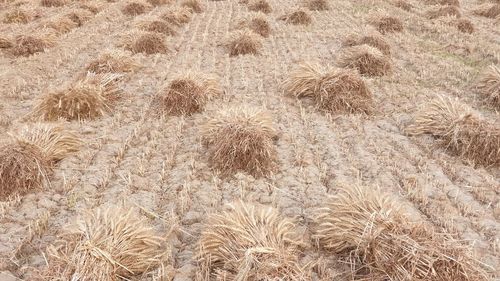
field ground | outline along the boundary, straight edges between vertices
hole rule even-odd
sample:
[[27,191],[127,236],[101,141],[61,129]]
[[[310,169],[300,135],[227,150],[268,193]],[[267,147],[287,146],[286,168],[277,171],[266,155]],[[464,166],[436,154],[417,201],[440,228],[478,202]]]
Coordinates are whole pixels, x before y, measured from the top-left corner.
[[[311,25],[289,25],[277,18],[303,5],[299,0],[269,0],[273,12],[265,15],[271,26],[270,37],[261,38],[262,46],[258,55],[229,56],[224,44],[242,21],[252,15],[245,4],[232,0],[202,2],[203,12],[193,13],[190,22],[177,28],[177,36],[164,36],[169,51],[163,54],[129,54],[139,66],[133,71],[125,74],[117,84],[124,92],[109,114],[95,120],[64,122],[64,127],[75,131],[84,143],[79,152],[66,158],[57,165],[49,186],[0,202],[0,271],[30,281],[46,264],[46,248],[57,240],[59,231],[84,211],[102,206],[120,205],[137,208],[157,232],[165,236],[169,247],[169,260],[164,269],[175,280],[193,280],[199,270],[196,261],[197,243],[208,214],[224,210],[226,205],[239,199],[278,208],[283,215],[297,220],[300,233],[310,242],[313,213],[329,194],[336,194],[341,187],[351,185],[379,188],[396,196],[413,211],[440,230],[451,233],[473,245],[480,260],[488,265],[492,280],[500,280],[500,170],[496,167],[475,166],[444,149],[432,135],[410,136],[404,131],[421,105],[437,95],[459,98],[499,127],[498,112],[482,100],[473,87],[479,74],[490,65],[500,65],[500,21],[472,13],[483,2],[466,0],[460,2],[461,17],[470,19],[476,29],[472,34],[462,33],[456,28],[453,16],[428,19],[426,12],[440,7],[417,0],[408,1],[415,7],[408,12],[385,0],[331,1],[329,11],[308,11],[312,18]],[[149,8],[144,14],[133,17],[121,13],[126,1],[74,1],[60,7],[43,7],[36,1],[5,1],[0,1],[0,20],[18,6],[36,15],[26,24],[0,23],[0,37],[13,38],[19,34],[45,36],[53,41],[51,46],[31,56],[15,56],[6,49],[0,49],[0,126],[2,141],[10,139],[7,133],[14,133],[35,122],[30,115],[39,97],[50,90],[63,89],[86,73],[84,68],[101,53],[114,49],[124,50],[123,45],[129,35],[136,32],[139,22],[159,16],[179,2]],[[389,75],[363,77],[374,96],[374,111],[369,114],[329,114],[318,110],[310,100],[293,98],[285,94],[281,85],[299,62],[318,62],[324,65],[335,65],[343,50],[342,43],[347,34],[369,30],[374,17],[383,14],[396,16],[403,22],[404,31],[382,35],[391,47],[392,71]],[[224,177],[211,168],[199,130],[200,125],[221,108],[240,106],[266,108],[271,114],[277,130],[277,170],[268,177],[255,177],[243,172]],[[218,76],[225,93],[209,101],[203,111],[187,116],[155,115],[149,110],[156,94],[168,81],[189,70]],[[301,255],[301,262],[316,261],[314,278],[326,280],[348,280],[349,268],[327,251],[308,249]],[[65,33],[58,33],[46,23],[78,8],[81,3],[93,4],[100,9],[82,24]],[[151,270],[136,280],[159,280],[160,272]]]

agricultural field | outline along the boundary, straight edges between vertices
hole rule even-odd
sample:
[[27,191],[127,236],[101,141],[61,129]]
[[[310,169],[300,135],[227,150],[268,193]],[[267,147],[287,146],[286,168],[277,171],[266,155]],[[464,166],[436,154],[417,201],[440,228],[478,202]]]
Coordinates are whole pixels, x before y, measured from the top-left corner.
[[42,0],[0,0],[0,280],[112,280],[432,280],[500,280],[500,2],[496,0]]

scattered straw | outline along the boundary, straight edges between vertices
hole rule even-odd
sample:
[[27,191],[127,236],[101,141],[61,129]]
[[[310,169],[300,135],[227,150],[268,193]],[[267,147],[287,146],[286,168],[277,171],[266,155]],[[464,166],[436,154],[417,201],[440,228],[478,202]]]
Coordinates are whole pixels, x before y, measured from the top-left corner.
[[461,13],[459,9],[457,7],[453,6],[446,6],[436,10],[432,10],[428,12],[427,13],[427,17],[430,19],[435,19],[441,17],[446,17],[450,16],[459,18],[461,17]]
[[329,5],[327,0],[308,0],[306,3],[306,5],[310,10],[315,11],[321,11],[330,10]]
[[134,276],[155,268],[159,263],[161,258],[163,241],[143,219],[134,213],[134,210],[115,207],[101,208],[86,213],[84,217],[78,218],[75,223],[66,226],[54,245],[48,248],[48,258],[49,262],[46,274],[56,280],[93,280],[112,281],[124,279],[129,280]]
[[182,7],[186,7],[192,10],[193,12],[197,13],[201,13],[203,10],[203,8],[201,4],[198,0],[184,0],[181,4]]
[[473,33],[475,29],[473,23],[468,19],[459,19],[455,22],[457,28],[460,32],[472,34]]
[[455,99],[440,96],[426,104],[416,116],[413,123],[407,128],[407,132],[412,135],[431,134],[438,137],[444,147],[454,153],[473,164],[492,166],[500,164],[500,128],[498,123],[493,123],[483,119],[469,107]]
[[361,45],[365,44],[376,48],[381,51],[384,55],[389,56],[391,53],[390,46],[387,42],[384,37],[377,33],[374,32],[363,35],[357,34],[351,34],[346,37],[342,44],[345,47],[349,47]]
[[206,75],[189,72],[174,79],[160,92],[158,100],[161,111],[167,114],[176,115],[190,115],[194,113],[202,111],[207,101],[213,97],[221,95],[223,92],[216,78],[206,76]]
[[300,251],[304,244],[299,233],[295,229],[294,221],[283,217],[275,208],[238,202],[230,205],[231,210],[210,216],[202,233],[199,244],[200,251],[199,256],[199,262],[214,279],[219,280],[308,280],[303,269],[299,264]]
[[390,16],[381,16],[376,19],[372,21],[372,25],[374,25],[380,33],[385,34],[387,33],[400,32],[404,30],[403,24],[400,19]]
[[306,11],[302,10],[297,10],[299,11],[292,12],[288,14],[282,16],[278,19],[285,21],[287,24],[302,25],[310,25],[312,21],[311,17]]
[[239,31],[232,34],[227,46],[230,56],[234,56],[250,54],[258,54],[261,48],[262,48],[262,44],[259,37],[253,32],[245,29],[246,30]]
[[386,56],[379,50],[376,48],[364,44],[362,45],[345,48],[338,61],[338,62],[341,67],[349,67],[357,69],[361,74],[372,76],[380,76],[385,75],[391,72],[392,68],[390,59]]
[[147,9],[147,7],[144,3],[140,2],[131,2],[127,4],[121,10],[123,14],[130,16],[136,16],[145,13]]
[[96,59],[91,62],[86,68],[86,72],[92,72],[97,74],[102,73],[122,73],[131,72],[135,70],[139,66],[137,62],[126,52],[117,50],[112,50],[114,51],[109,51],[102,54]]
[[364,81],[355,71],[342,69],[324,69],[318,64],[301,64],[291,73],[289,78],[283,83],[283,87],[286,93],[298,98],[307,97],[312,97],[319,109],[330,112],[370,113],[372,105],[372,95]]
[[250,3],[249,2],[248,8],[250,11],[259,12],[265,13],[265,14],[273,12],[272,11],[272,9],[270,5],[267,1],[263,0],[255,0]]
[[208,146],[209,163],[223,175],[230,175],[240,171],[246,172],[256,177],[268,175],[276,169],[276,161],[277,155],[273,140],[276,134],[271,117],[267,112],[254,108],[248,108],[239,107],[221,110],[201,128],[203,139]]
[[165,21],[159,20],[155,20],[147,22],[140,24],[140,28],[145,31],[152,32],[160,33],[169,36],[173,36],[177,35],[177,34],[176,30],[172,27],[172,25]]
[[16,9],[12,11],[6,13],[3,20],[4,23],[17,23],[24,24],[28,23],[31,19],[31,15],[24,11],[19,9]]
[[68,120],[81,120],[94,119],[104,115],[110,111],[112,103],[119,98],[120,91],[116,84],[117,79],[121,76],[118,74],[97,74],[89,73],[86,77],[68,88],[62,91],[48,93],[42,97],[33,110],[33,115],[49,121],[56,120],[60,118]]
[[500,12],[500,4],[495,4],[489,3],[491,4],[484,4],[480,6],[476,9],[474,10],[474,14],[485,17],[492,18],[499,18]]
[[445,281],[488,280],[479,262],[471,252],[472,248],[445,234],[438,233],[428,224],[410,217],[405,212],[399,200],[375,188],[349,187],[343,189],[328,202],[325,207],[320,209],[319,214],[315,219],[318,225],[314,236],[324,248],[345,257],[352,265],[356,280],[416,280]]
[[134,53],[142,53],[150,55],[158,53],[163,54],[167,53],[168,49],[164,42],[162,35],[157,33],[143,33],[134,38],[134,37],[130,38],[129,42],[125,44],[126,49],[127,49]]
[[476,84],[476,88],[482,96],[486,98],[488,103],[489,103],[498,109],[500,109],[500,69],[493,65],[489,66],[481,75]]

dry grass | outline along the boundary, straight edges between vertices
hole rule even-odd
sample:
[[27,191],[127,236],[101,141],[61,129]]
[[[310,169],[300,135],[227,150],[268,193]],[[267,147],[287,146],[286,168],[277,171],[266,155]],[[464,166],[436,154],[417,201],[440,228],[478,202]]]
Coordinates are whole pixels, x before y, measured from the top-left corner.
[[262,15],[258,15],[256,16],[255,16],[247,22],[244,26],[245,26],[255,33],[260,35],[265,38],[269,37],[269,36],[271,32],[271,28],[269,23],[266,18]]
[[283,87],[286,93],[298,98],[307,97],[311,97],[319,108],[324,111],[331,112],[368,113],[372,110],[372,95],[364,81],[355,71],[342,69],[324,69],[318,64],[301,64],[291,73],[289,78],[283,83]]
[[169,36],[173,36],[177,35],[177,31],[173,28],[171,24],[165,21],[159,20],[154,20],[152,21],[147,22],[140,24],[140,28],[145,31],[152,32],[160,33]]
[[399,200],[374,188],[350,187],[343,189],[327,203],[325,207],[320,209],[316,221],[318,225],[314,236],[322,247],[347,258],[355,272],[355,280],[417,280],[444,281],[489,280],[480,265],[471,252],[471,247],[467,246],[445,234],[437,233],[432,226],[418,220],[416,221],[406,214]]
[[261,48],[262,48],[262,44],[260,39],[258,35],[251,31],[244,29],[246,30],[239,31],[232,34],[230,39],[227,44],[227,48],[230,56],[236,56],[240,55],[253,54],[255,55],[259,53]]
[[189,72],[189,73],[179,76],[170,82],[159,94],[158,102],[160,107],[161,112],[173,115],[190,115],[194,113],[202,111],[206,103],[213,97],[221,95],[223,91],[216,79],[202,74],[194,73]]
[[201,13],[203,10],[203,8],[201,4],[198,0],[184,0],[181,4],[182,7],[186,7],[192,10],[193,12],[197,13]]
[[272,8],[268,2],[264,0],[254,0],[248,4],[248,9],[251,11],[257,12],[261,12],[267,14],[272,12]]
[[129,16],[136,16],[145,13],[147,9],[147,5],[141,2],[129,2],[121,9],[122,13]]
[[102,54],[96,59],[89,63],[89,64],[86,68],[86,72],[92,72],[97,74],[104,73],[122,73],[131,72],[138,68],[139,64],[129,55],[129,53],[117,50],[112,50],[114,51],[109,51]]
[[284,21],[288,24],[301,25],[309,25],[313,22],[311,17],[306,11],[302,10],[297,10],[299,11],[292,12],[288,14],[281,16],[279,19]]
[[381,33],[383,34],[396,32],[400,32],[404,30],[403,24],[400,19],[390,16],[380,16],[375,19],[371,21],[372,25]]
[[414,7],[412,4],[404,0],[398,0],[394,2],[394,5],[397,7],[409,12],[412,11],[412,10]]
[[500,69],[493,65],[489,66],[481,75],[478,80],[475,86],[478,91],[482,96],[486,98],[487,102],[498,109],[500,109]]
[[0,37],[0,49],[7,49],[13,47],[13,45],[11,41],[5,38]]
[[22,35],[17,37],[13,46],[11,50],[12,54],[16,56],[24,56],[26,57],[37,53],[42,52],[52,44],[49,40],[27,35],[26,36]]
[[276,151],[273,140],[276,136],[276,133],[271,116],[267,112],[254,108],[249,108],[237,107],[221,110],[201,127],[201,131],[204,143],[208,146],[209,161],[212,167],[219,171],[223,176],[230,175],[240,171],[244,171],[256,177],[265,176],[276,170]]
[[355,46],[344,49],[338,61],[339,65],[342,67],[348,67],[357,69],[360,73],[364,75],[375,76],[380,76],[385,75],[391,72],[392,68],[390,59],[386,56],[378,49],[365,44],[361,45]]
[[202,233],[199,244],[200,251],[199,256],[199,262],[210,275],[217,280],[308,280],[303,269],[299,264],[299,257],[301,248],[304,244],[299,233],[295,229],[294,221],[283,217],[275,208],[239,202],[230,206],[231,210],[210,216]]
[[165,43],[161,34],[155,33],[149,32],[151,33],[143,33],[136,36],[132,36],[125,45],[125,48],[134,53],[143,53],[148,55],[160,53],[160,54],[164,54],[168,52],[168,49]]
[[3,23],[16,23],[25,24],[31,21],[32,17],[30,14],[24,11],[19,9],[14,10],[6,13],[3,20]]
[[351,47],[365,44],[376,48],[381,51],[384,55],[389,56],[391,53],[390,46],[387,42],[384,37],[377,33],[373,32],[363,35],[354,33],[347,36],[341,44],[345,47]]
[[484,4],[480,6],[476,9],[474,10],[474,14],[485,17],[490,18],[499,18],[500,12],[500,4],[493,4],[489,3],[491,4]]
[[72,132],[66,131],[61,127],[57,126],[38,124],[30,128],[26,128],[19,134],[14,136],[15,141],[5,145],[0,148],[0,197],[2,200],[14,194],[22,195],[32,190],[44,187],[49,181],[49,177],[55,164],[79,149],[81,142]]
[[119,98],[120,91],[116,84],[117,79],[121,76],[117,74],[97,74],[89,73],[84,79],[80,80],[64,90],[55,92],[51,92],[43,96],[36,105],[33,111],[33,116],[42,118],[44,120],[51,121],[59,119],[74,120],[87,120],[96,118],[104,115],[111,110],[112,103]]
[[471,34],[473,33],[475,29],[473,23],[468,19],[459,19],[455,22],[457,29],[461,32]]
[[307,0],[305,4],[308,9],[312,11],[322,11],[329,10],[330,8],[327,0]]
[[68,1],[66,0],[41,0],[40,3],[41,6],[48,7],[60,7],[66,5]]
[[407,133],[413,135],[430,134],[438,138],[443,146],[448,150],[458,155],[473,165],[498,166],[500,163],[500,127],[498,123],[492,123],[483,119],[478,115],[469,107],[455,99],[439,96],[437,98],[424,105],[421,110],[417,114],[413,123],[407,129]]
[[155,231],[140,217],[134,214],[134,210],[115,207],[101,208],[86,213],[84,217],[78,218],[75,223],[66,226],[54,245],[48,248],[49,265],[45,274],[50,276],[51,280],[95,280],[112,281],[124,279],[128,280],[132,277],[153,269],[159,264],[162,253],[162,247],[163,239],[156,235]]
[[186,7],[176,7],[178,8],[173,8],[171,9],[161,16],[165,21],[171,24],[178,26],[180,26],[189,22],[191,18],[192,14],[191,9]]
[[432,10],[427,12],[427,17],[430,19],[435,19],[441,17],[448,17],[450,16],[459,18],[461,17],[461,13],[459,9],[457,7],[453,6],[446,6],[436,10]]

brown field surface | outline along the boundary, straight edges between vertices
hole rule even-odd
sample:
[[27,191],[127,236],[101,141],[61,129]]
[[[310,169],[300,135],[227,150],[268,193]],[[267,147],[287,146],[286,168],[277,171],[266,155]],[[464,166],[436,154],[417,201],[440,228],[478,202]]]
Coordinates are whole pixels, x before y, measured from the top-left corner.
[[429,1],[421,0],[164,0],[0,0],[0,280],[402,280],[500,280],[500,3],[496,0]]

